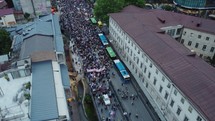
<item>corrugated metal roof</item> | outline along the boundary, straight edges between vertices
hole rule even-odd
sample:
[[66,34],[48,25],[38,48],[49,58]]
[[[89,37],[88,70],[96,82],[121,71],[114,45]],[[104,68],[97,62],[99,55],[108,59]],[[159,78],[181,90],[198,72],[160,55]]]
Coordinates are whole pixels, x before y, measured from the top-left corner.
[[52,62],[50,61],[46,61],[42,62],[32,63],[32,89],[31,108],[31,121],[38,121],[54,119],[58,118],[58,112],[56,96],[55,91],[54,79],[52,66]]
[[[121,27],[127,34],[133,38],[133,39],[142,49],[170,79],[188,98],[196,107],[200,111],[205,115],[208,120],[214,121],[215,119],[214,114],[215,116],[215,69],[198,57],[186,56],[191,52],[188,49],[168,35],[166,34],[161,34],[157,33],[161,27],[180,24],[193,29],[200,30],[208,31],[212,33],[215,33],[214,27],[215,23],[208,20],[202,19],[202,26],[198,27],[195,27],[195,24],[189,24],[190,20],[194,22],[192,23],[196,23],[197,19],[196,17],[188,16],[166,11],[158,10],[153,10],[147,11],[133,6],[129,6],[122,11],[123,12],[110,14],[110,15]],[[156,17],[165,18],[166,21],[165,24],[161,23]]]
[[68,70],[67,66],[63,64],[61,64],[60,67],[61,71],[61,75],[64,88],[70,88],[70,82]]
[[52,17],[53,20],[52,20],[54,28],[53,27],[54,30],[52,31],[56,31],[54,33],[55,44],[55,48],[57,52],[64,52],[64,45],[62,36],[60,27],[59,23],[59,19],[57,15],[52,15],[53,19]]
[[53,52],[54,51],[53,38],[54,37],[49,36],[35,35],[33,36],[32,36],[26,39],[23,43],[21,48],[22,48],[20,52],[20,59],[27,58],[25,57],[32,56],[30,55],[34,52],[45,51]]

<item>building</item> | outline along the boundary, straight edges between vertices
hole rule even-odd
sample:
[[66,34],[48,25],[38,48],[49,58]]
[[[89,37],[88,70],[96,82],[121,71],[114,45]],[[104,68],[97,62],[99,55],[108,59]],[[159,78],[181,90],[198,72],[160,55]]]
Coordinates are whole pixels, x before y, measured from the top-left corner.
[[[159,10],[146,10],[132,6],[128,6],[118,13],[113,13],[109,15],[109,25],[110,37],[114,40],[110,41],[120,57],[132,74],[148,99],[150,103],[162,120],[175,121],[211,121],[215,120],[215,110],[214,112],[215,102],[214,92],[215,84],[215,69],[209,65],[196,55],[196,54],[177,42],[174,38],[180,38],[181,34],[189,29],[202,32],[202,31],[206,32],[210,31],[210,34],[214,33],[210,26],[215,24],[211,21],[184,15],[172,12]],[[203,20],[199,27],[197,21]]]
[[215,9],[215,2],[212,0],[173,0],[173,3],[178,6],[190,9]]
[[15,10],[19,10],[18,11],[22,10],[24,14],[25,13],[29,13],[31,16],[32,17],[38,16],[41,15],[46,15],[51,13],[51,1],[49,0],[13,0],[13,2]]
[[7,8],[7,4],[5,0],[0,0],[0,9],[2,9],[5,8],[3,9]]
[[13,9],[0,9],[0,26],[4,27],[8,27],[12,26],[16,24],[16,19],[15,21],[14,13]]
[[[39,18],[33,22],[18,26],[13,29],[10,28],[10,31],[13,36],[12,51],[10,55],[10,64],[8,69],[0,73],[0,80],[5,82],[0,87],[0,95],[2,94],[4,98],[1,101],[9,100],[10,103],[1,103],[0,107],[3,107],[1,112],[0,119],[5,120],[14,120],[19,119],[23,121],[39,121],[44,120],[48,121],[67,120],[71,120],[70,115],[69,108],[67,103],[67,99],[71,98],[70,87],[70,83],[68,74],[68,70],[65,61],[64,46],[59,24],[59,20],[57,15],[50,14],[46,16]],[[27,100],[22,98],[20,98],[24,96],[18,96],[16,98],[12,95],[22,95],[22,93],[20,94],[20,85],[26,85],[28,82],[32,85],[29,91],[23,93],[29,95],[30,99]],[[16,101],[10,102],[14,99],[17,99],[21,107],[17,106],[13,106],[15,107],[19,107],[18,112],[13,112],[13,107],[11,107],[12,104],[16,105]],[[13,88],[12,94],[8,94],[6,89],[11,89],[9,88]],[[8,86],[8,88],[4,88],[4,84]],[[8,109],[10,113],[3,113],[7,111]],[[7,84],[9,83],[15,83],[13,84]]]

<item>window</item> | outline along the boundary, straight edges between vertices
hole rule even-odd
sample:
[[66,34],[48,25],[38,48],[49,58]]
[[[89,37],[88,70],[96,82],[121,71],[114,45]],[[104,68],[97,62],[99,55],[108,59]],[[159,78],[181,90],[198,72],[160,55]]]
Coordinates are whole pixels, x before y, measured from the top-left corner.
[[207,46],[208,45],[203,45],[203,46],[202,50],[205,51],[205,50]]
[[169,94],[168,94],[166,91],[164,99],[165,98],[167,100]]
[[162,79],[163,83],[165,81],[165,77],[163,75]]
[[209,37],[206,37],[207,42],[209,39]]
[[148,58],[146,58],[146,62],[148,63]]
[[172,108],[174,105],[174,100],[171,100],[170,105]]
[[176,114],[179,115],[180,115],[181,111],[180,107],[178,107]]
[[214,51],[214,47],[211,47],[210,52],[213,52]]
[[142,80],[142,83],[144,83],[144,77]]
[[150,68],[152,68],[152,63],[150,63]]
[[193,41],[189,41],[188,44],[188,46],[191,46],[192,42]]
[[184,121],[188,121],[190,120],[186,117],[188,116],[185,116]]
[[176,89],[174,91],[174,95],[177,96],[177,92],[178,93]]
[[146,88],[148,88],[148,83],[146,81]]
[[155,77],[154,80],[153,84],[156,85],[157,79]]
[[135,69],[135,73],[137,73],[137,69]]
[[142,62],[140,65],[140,68],[142,68],[143,64]]
[[140,50],[138,50],[138,54],[140,54]]
[[199,44],[200,43],[196,43],[195,48],[198,48]]
[[183,97],[181,98],[181,102],[183,105],[185,101]]
[[188,110],[191,114],[193,109],[191,106],[189,106]]
[[151,75],[151,74],[149,71],[148,76],[149,79]]
[[181,39],[181,43],[183,44],[184,43],[184,39]]
[[171,84],[169,82],[167,86],[169,89],[171,86]]
[[199,115],[196,120],[198,121],[202,121],[202,119]]
[[158,74],[158,69],[156,69],[156,74]]
[[199,40],[201,37],[201,35],[198,35]]
[[181,32],[182,28],[178,28],[176,33],[178,36]]
[[160,86],[159,91],[161,93],[163,88],[164,87]]
[[137,58],[137,64],[139,64],[139,58]]
[[145,74],[147,69],[147,68],[145,66],[144,71]]

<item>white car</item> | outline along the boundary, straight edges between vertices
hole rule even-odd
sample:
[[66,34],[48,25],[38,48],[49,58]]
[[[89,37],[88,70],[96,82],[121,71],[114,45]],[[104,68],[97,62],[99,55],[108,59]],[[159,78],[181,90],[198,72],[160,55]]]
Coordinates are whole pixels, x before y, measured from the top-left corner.
[[103,100],[105,104],[106,105],[110,105],[111,104],[109,96],[106,94],[103,95]]

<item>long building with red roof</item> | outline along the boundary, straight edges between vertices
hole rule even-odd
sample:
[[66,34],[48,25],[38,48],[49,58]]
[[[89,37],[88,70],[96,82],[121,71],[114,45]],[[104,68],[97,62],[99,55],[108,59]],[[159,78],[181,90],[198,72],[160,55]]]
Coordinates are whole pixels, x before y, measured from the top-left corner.
[[[215,28],[214,30],[215,21],[195,17],[162,10],[146,10],[133,6],[126,6],[121,12],[109,14],[110,17],[109,24],[110,37],[113,39],[112,44],[120,57],[135,78],[140,87],[149,100],[151,104],[160,117],[170,121],[215,121],[215,69],[201,58],[208,57],[212,58],[214,54],[215,40]],[[198,47],[196,47],[196,43],[198,43]]]

